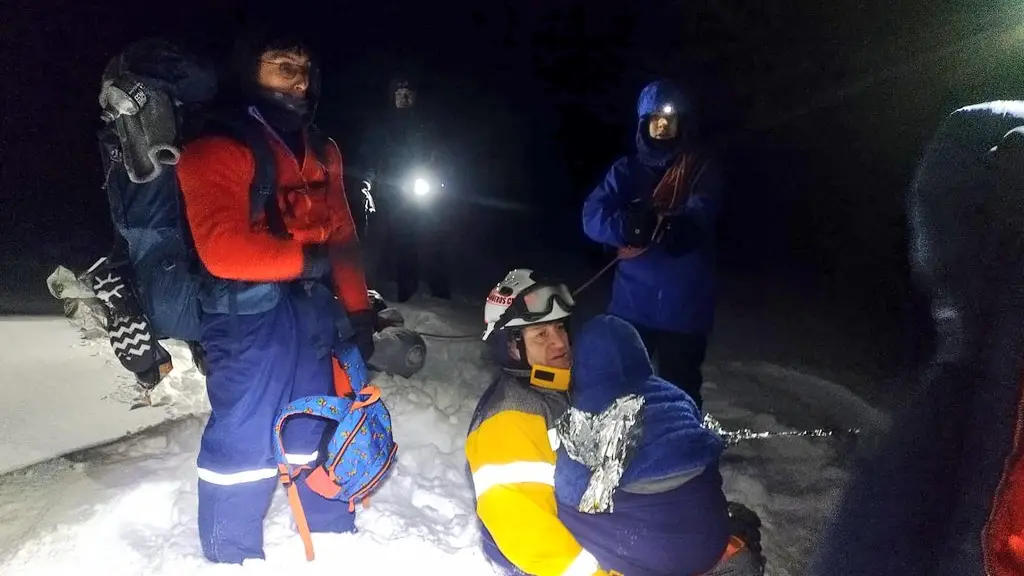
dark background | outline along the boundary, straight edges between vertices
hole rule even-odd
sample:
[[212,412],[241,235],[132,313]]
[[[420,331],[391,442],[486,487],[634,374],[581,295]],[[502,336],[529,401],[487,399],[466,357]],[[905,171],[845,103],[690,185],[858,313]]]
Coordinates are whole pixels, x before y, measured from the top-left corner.
[[[677,77],[698,104],[705,129],[719,146],[729,182],[726,212],[722,226],[722,269],[734,287],[724,291],[739,299],[771,284],[799,302],[802,291],[868,318],[893,341],[887,361],[901,363],[918,348],[919,318],[907,272],[902,199],[916,162],[938,122],[956,107],[984,101],[1019,98],[1024,20],[1014,2],[922,0],[821,2],[714,0],[610,2],[563,0],[515,2],[279,2],[260,9],[284,21],[308,24],[309,38],[324,61],[325,85],[317,122],[351,152],[387,99],[386,86],[396,66],[416,66],[424,80],[419,96],[443,128],[458,164],[456,179],[464,192],[528,205],[533,210],[493,236],[522,235],[524,218],[530,234],[599,265],[607,256],[585,240],[580,229],[579,206],[616,156],[632,150],[636,96],[645,83],[662,76]],[[237,25],[241,2],[81,2],[40,0],[3,3],[0,15],[0,111],[0,234],[3,238],[0,281],[13,294],[36,280],[17,271],[33,253],[74,261],[78,252],[101,253],[110,232],[96,144],[99,78],[105,62],[128,43],[149,34],[182,39],[211,52],[228,48]]]

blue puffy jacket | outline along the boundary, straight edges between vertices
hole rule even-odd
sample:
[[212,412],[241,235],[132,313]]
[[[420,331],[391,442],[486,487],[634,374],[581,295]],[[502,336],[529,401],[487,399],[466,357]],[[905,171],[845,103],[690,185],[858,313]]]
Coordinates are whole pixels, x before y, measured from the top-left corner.
[[[609,312],[646,328],[707,335],[713,326],[716,289],[714,247],[715,226],[721,207],[722,177],[714,163],[704,161],[693,181],[688,201],[676,208],[674,228],[683,232],[688,240],[685,253],[673,257],[659,244],[654,245],[640,256],[620,261],[617,266]],[[667,82],[658,81],[645,88],[638,102],[637,153],[615,161],[604,180],[588,197],[583,208],[583,225],[585,233],[595,241],[617,248],[625,247],[622,232],[627,204],[635,200],[649,202],[660,180],[679,153],[687,151],[687,140],[682,137],[668,145],[650,140],[646,126],[652,113],[665,104],[672,104],[680,114],[681,128],[686,128],[690,109],[679,89]]]
[[556,452],[555,486],[559,518],[585,548],[597,557],[602,567],[632,576],[654,576],[703,573],[716,564],[722,555],[729,537],[728,514],[718,463],[725,446],[720,438],[702,426],[700,412],[683,390],[654,375],[650,360],[636,330],[622,319],[602,314],[583,326],[575,348],[571,404],[574,408],[594,414],[604,411],[618,398],[634,393],[645,397],[640,442],[613,496],[614,506],[612,513],[586,514],[577,509],[591,477],[591,470],[570,458],[563,447]]

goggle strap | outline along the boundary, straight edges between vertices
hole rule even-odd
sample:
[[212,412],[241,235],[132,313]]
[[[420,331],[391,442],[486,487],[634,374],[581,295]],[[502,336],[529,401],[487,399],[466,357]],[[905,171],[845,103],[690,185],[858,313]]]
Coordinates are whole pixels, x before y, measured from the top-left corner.
[[530,311],[524,302],[524,298],[529,294],[541,289],[560,285],[556,283],[542,283],[538,282],[527,288],[517,295],[512,302],[495,323],[495,330],[500,330],[513,320],[518,317],[528,321],[533,318],[542,318],[553,311],[555,301],[559,301],[564,308],[571,309],[575,303],[570,293],[561,294],[562,290],[553,290],[553,294],[548,299],[547,304],[544,310],[537,312]]

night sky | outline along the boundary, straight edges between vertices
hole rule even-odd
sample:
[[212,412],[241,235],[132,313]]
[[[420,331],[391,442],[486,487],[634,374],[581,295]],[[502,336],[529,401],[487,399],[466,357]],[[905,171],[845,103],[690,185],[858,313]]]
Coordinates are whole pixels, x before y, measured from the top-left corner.
[[[443,127],[461,168],[460,179],[479,193],[529,204],[551,240],[586,247],[579,223],[579,206],[613,160],[632,148],[636,96],[644,84],[663,75],[677,78],[698,104],[705,132],[718,147],[729,181],[726,218],[722,225],[722,268],[736,274],[800,274],[878,312],[903,310],[908,297],[902,198],[920,154],[941,117],[962,105],[1021,96],[1024,17],[1012,1],[921,0],[824,2],[708,0],[597,3],[572,0],[517,2],[306,2],[289,0],[262,8],[277,19],[309,24],[308,36],[324,62],[325,86],[317,122],[345,148],[353,147],[387,100],[386,85],[397,66],[415,66],[422,77],[421,98]],[[128,42],[150,35],[181,39],[210,52],[228,47],[240,13],[236,2],[71,2],[8,0],[0,10],[3,124],[0,130],[0,226],[5,252],[31,252],[36,239],[56,238],[103,246],[109,232],[96,140],[99,77],[105,62]]]

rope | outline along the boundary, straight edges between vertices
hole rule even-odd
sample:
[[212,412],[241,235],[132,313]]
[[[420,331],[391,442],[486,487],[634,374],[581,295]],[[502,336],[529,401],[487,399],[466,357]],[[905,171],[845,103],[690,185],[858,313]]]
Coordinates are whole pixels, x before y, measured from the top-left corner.
[[416,331],[420,336],[431,339],[452,341],[465,340],[480,339],[481,337],[480,333],[457,335],[449,335],[420,332]]
[[574,298],[595,282],[622,259],[621,257],[617,256],[608,263],[599,271],[589,279],[582,285],[571,294]]
[[[579,287],[571,293],[573,298],[577,298],[579,294],[588,288],[616,265],[619,261],[640,256],[650,248],[650,245],[636,250],[625,255],[620,250],[620,254],[610,261],[602,268]],[[417,332],[420,336],[432,339],[453,341],[475,339],[481,337],[477,334],[449,335],[435,334],[431,333]],[[652,237],[652,244],[659,240],[664,231],[663,227],[665,220],[663,216],[659,216]]]

